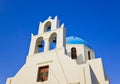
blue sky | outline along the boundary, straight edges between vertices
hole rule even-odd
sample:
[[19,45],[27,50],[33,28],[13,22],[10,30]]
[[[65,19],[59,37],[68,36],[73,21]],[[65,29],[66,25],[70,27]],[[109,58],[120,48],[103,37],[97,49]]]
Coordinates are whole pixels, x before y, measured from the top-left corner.
[[105,70],[111,81],[111,84],[119,84],[120,82],[120,65],[119,67],[120,61],[119,62],[120,56],[119,52],[120,48],[120,1],[118,0],[0,0],[0,58],[0,84],[5,84],[6,78],[14,76],[17,72],[22,66],[25,63],[29,48],[30,42],[31,33],[37,34],[39,22],[45,20],[49,17],[47,16],[51,16],[53,17],[57,15],[61,22],[61,23],[65,23],[65,25],[67,32],[66,36],[76,36],[81,38],[87,41],[91,47],[95,50],[96,54],[96,58],[102,57],[101,58],[103,59],[103,63],[105,68]]

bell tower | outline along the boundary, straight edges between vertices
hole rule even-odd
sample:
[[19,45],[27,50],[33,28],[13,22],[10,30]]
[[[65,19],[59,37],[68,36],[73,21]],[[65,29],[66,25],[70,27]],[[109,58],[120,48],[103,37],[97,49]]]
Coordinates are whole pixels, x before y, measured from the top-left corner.
[[49,16],[48,19],[43,22],[40,22],[39,27],[38,33],[37,35],[33,35],[32,33],[31,38],[31,42],[28,56],[31,55],[38,53],[45,52],[56,48],[60,48],[64,47],[65,49],[65,30],[64,25],[63,23],[60,27],[59,22],[57,15],[53,20],[52,17]]
[[40,22],[39,27],[38,34],[36,35],[31,34],[31,41],[29,50],[26,62],[22,67],[17,73],[14,77],[11,77],[7,79],[6,84],[110,84],[109,81],[109,80],[105,73],[101,58],[95,58],[94,53],[94,51],[89,47],[85,41],[79,38],[75,37],[71,37],[67,39],[65,33],[66,35],[64,24],[60,25],[59,26],[59,21],[57,17],[57,15],[54,19],[50,17],[48,17],[48,19],[43,22]]

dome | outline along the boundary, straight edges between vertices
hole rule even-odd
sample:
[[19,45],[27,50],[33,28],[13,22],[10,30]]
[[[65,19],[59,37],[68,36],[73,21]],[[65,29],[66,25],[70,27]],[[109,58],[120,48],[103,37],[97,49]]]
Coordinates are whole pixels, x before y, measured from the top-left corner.
[[66,44],[83,44],[89,47],[90,47],[86,41],[78,37],[70,36],[71,37],[67,37],[66,40]]

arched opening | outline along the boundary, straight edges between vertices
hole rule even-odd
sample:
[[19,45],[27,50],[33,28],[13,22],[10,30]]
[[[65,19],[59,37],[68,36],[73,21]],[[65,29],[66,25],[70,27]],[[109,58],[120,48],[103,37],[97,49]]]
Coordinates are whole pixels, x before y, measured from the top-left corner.
[[77,52],[75,47],[72,47],[71,50],[71,58],[73,59],[77,59]]
[[51,22],[49,21],[45,24],[44,28],[44,32],[48,32],[51,31]]
[[89,52],[88,50],[88,59],[91,60],[90,50]]
[[36,42],[35,54],[36,53],[44,52],[44,47],[45,43],[42,37],[39,37]]
[[50,50],[52,50],[56,48],[57,40],[57,35],[58,34],[54,33],[52,34],[51,35],[49,40],[50,44],[50,48],[49,46]]

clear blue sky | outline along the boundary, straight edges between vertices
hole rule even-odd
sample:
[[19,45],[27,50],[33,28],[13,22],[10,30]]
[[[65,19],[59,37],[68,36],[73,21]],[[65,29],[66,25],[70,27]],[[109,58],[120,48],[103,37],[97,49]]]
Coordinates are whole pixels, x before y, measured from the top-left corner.
[[82,38],[88,42],[91,47],[95,50],[97,58],[101,57],[103,59],[103,63],[105,68],[105,70],[111,81],[111,84],[119,84],[120,82],[120,29],[120,1],[118,0],[0,0],[0,84],[5,84],[6,78],[14,76],[17,72],[22,66],[25,63],[29,48],[30,42],[31,33],[37,34],[39,22],[44,20],[48,18],[48,16],[52,16],[53,17],[57,15],[61,22],[64,23],[67,31],[67,36],[77,36]]

